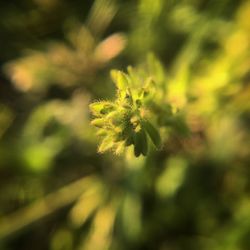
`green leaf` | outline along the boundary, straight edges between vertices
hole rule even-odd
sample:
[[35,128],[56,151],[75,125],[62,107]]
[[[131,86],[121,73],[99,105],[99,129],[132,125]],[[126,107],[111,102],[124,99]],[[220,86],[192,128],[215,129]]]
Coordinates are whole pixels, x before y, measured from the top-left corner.
[[140,138],[139,138],[137,133],[135,133],[134,136],[134,153],[136,157],[139,157],[141,153],[142,149],[142,142],[140,140]]
[[134,138],[132,134],[128,136],[125,143],[126,146],[130,146],[130,145],[134,144]]
[[114,82],[119,90],[126,90],[129,86],[129,76],[122,72],[117,70],[112,70],[111,73],[111,77]]
[[142,153],[145,157],[148,151],[148,147],[147,136],[144,130],[141,130],[141,139],[143,142]]
[[107,122],[108,121],[104,118],[97,118],[95,119],[94,119],[91,121],[91,125],[101,128],[104,127],[104,126]]
[[134,153],[136,157],[140,156],[140,154],[143,154],[145,156],[147,153],[147,138],[145,133],[142,129],[138,132],[134,133]]
[[123,152],[125,147],[125,143],[124,142],[120,142],[116,144],[115,154],[118,155],[119,155]]
[[114,145],[113,137],[112,136],[108,136],[104,138],[99,146],[98,151],[98,152],[102,153],[112,148]]
[[147,63],[149,70],[149,71],[154,77],[157,82],[161,82],[164,81],[165,77],[164,69],[162,65],[158,59],[152,54],[150,53],[147,58]]
[[153,125],[148,121],[143,121],[142,124],[143,128],[145,129],[153,143],[157,148],[159,148],[161,144],[161,139],[159,133]]
[[115,108],[115,104],[114,104],[110,102],[95,102],[91,104],[90,103],[89,107],[93,115],[99,117],[103,116],[103,115],[108,113],[114,109]]
[[118,126],[122,124],[123,122],[123,114],[120,113],[122,112],[117,111],[113,111],[111,112],[106,116],[107,120],[109,120],[114,126]]
[[105,129],[100,129],[97,131],[97,135],[100,136],[106,136],[107,134],[107,130]]
[[140,81],[139,77],[137,73],[134,69],[133,67],[129,66],[127,67],[127,71],[131,80],[133,83],[133,85],[139,82],[140,82]]

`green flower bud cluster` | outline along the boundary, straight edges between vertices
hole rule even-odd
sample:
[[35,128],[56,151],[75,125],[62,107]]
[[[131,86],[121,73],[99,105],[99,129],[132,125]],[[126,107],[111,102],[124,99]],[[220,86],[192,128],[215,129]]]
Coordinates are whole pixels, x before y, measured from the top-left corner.
[[126,74],[120,71],[114,70],[111,73],[111,77],[117,88],[117,97],[114,102],[106,101],[95,102],[89,105],[94,118],[91,123],[99,129],[97,133],[102,139],[98,152],[104,152],[108,150],[112,150],[117,154],[121,154],[126,147],[132,145],[134,146],[134,153],[136,157],[147,154],[149,138],[156,148],[160,147],[161,143],[159,132],[148,118],[152,115],[150,108],[150,106],[153,101],[155,90],[155,86],[154,82],[150,77],[144,80],[143,84],[138,86],[138,83],[134,83],[130,74]]

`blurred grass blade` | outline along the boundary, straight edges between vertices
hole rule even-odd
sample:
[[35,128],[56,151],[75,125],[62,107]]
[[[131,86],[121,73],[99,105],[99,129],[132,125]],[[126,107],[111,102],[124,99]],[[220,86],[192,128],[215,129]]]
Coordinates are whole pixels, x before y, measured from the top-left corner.
[[93,176],[88,176],[90,177],[85,177],[74,182],[69,184],[37,201],[32,204],[17,211],[10,215],[5,216],[0,219],[0,240],[5,238],[29,225],[46,216],[69,204],[73,202],[94,183],[99,181]]

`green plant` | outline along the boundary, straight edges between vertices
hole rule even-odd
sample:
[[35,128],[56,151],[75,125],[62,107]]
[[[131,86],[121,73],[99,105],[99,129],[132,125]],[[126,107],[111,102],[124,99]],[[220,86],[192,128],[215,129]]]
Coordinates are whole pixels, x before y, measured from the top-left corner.
[[113,101],[101,101],[90,104],[90,109],[94,117],[91,124],[98,128],[97,134],[102,137],[102,141],[99,147],[98,151],[102,153],[108,150],[112,150],[117,154],[121,154],[127,146],[134,145],[134,153],[136,157],[143,155],[147,155],[149,138],[155,148],[159,149],[163,144],[161,143],[165,140],[167,133],[171,128],[180,129],[183,131],[187,131],[184,120],[180,118],[180,111],[175,109],[168,101],[166,97],[167,90],[166,75],[160,62],[153,56],[149,55],[146,65],[136,69],[129,66],[126,73],[116,70],[111,70],[111,77],[116,86],[117,90],[116,99]]

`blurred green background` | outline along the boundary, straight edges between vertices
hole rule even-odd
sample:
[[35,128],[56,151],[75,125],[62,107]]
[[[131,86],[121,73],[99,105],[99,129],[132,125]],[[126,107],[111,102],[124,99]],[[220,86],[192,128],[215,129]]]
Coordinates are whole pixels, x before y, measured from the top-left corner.
[[[87,0],[14,0],[1,2],[0,19],[0,182],[0,250],[106,250],[138,250],[246,250],[250,249],[250,24],[250,1],[245,0]],[[191,131],[191,136],[185,139],[178,134],[171,135],[165,142],[161,150],[153,151],[146,157],[135,158],[128,152],[120,157],[110,153],[98,154],[97,149],[99,141],[95,134],[96,130],[90,125],[91,117],[88,106],[91,101],[111,99],[115,96],[115,87],[110,80],[109,71],[114,68],[125,70],[128,65],[137,66],[144,62],[149,52],[155,54],[163,64],[169,89],[166,99],[176,108],[184,110],[187,123]]]

